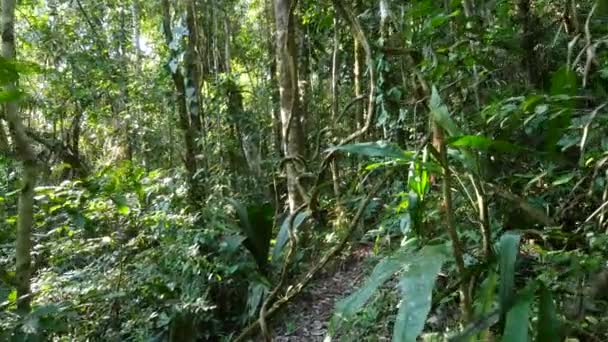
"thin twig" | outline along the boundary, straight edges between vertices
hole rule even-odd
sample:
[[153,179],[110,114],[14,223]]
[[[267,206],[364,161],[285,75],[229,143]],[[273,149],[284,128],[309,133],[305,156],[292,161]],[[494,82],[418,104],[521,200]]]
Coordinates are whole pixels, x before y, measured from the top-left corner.
[[585,125],[583,129],[583,133],[580,144],[580,156],[581,160],[580,160],[579,164],[584,161],[584,153],[588,135],[591,125],[596,116],[597,116],[598,112],[608,105],[608,102],[605,102],[593,110],[593,111],[590,115],[589,119]]
[[589,222],[598,214],[607,206],[608,206],[608,201],[606,201],[591,214],[584,222],[585,224]]

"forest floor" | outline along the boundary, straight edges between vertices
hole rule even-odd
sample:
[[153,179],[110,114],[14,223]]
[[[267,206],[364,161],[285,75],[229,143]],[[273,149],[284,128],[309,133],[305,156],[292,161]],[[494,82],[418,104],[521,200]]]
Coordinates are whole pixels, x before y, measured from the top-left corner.
[[336,261],[312,281],[300,296],[282,313],[275,318],[274,337],[273,341],[282,342],[310,342],[323,341],[327,333],[328,326],[334,311],[336,303],[356,290],[361,283],[367,273],[366,260],[372,253],[368,246],[356,246],[348,256]]

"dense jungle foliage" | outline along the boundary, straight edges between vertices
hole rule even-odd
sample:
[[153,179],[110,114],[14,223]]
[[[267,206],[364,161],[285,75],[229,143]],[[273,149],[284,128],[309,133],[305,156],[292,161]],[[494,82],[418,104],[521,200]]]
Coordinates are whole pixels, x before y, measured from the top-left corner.
[[608,341],[608,0],[1,0],[0,113],[0,341],[383,341]]

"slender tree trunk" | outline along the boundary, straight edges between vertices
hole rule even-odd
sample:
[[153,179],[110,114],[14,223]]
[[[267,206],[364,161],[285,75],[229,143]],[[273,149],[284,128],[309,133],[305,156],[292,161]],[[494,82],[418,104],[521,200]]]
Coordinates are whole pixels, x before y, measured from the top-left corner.
[[527,73],[529,83],[535,87],[540,88],[542,85],[542,78],[539,72],[540,68],[536,56],[535,47],[537,38],[536,35],[536,29],[534,26],[534,18],[531,6],[531,0],[517,0],[517,19],[522,27],[521,47],[523,51],[522,63]]
[[[274,0],[276,31],[276,49],[278,72],[278,80],[280,92],[280,112],[282,127],[282,144],[284,155],[289,158],[300,157],[304,155],[302,126],[298,103],[298,79],[295,48],[295,37],[293,14],[294,0]],[[289,210],[293,213],[302,201],[298,188],[298,173],[295,164],[289,161],[286,166]]]
[[268,28],[268,35],[267,46],[269,58],[269,67],[268,71],[270,75],[271,100],[270,102],[272,114],[273,138],[274,148],[277,155],[282,155],[281,140],[281,124],[279,106],[280,97],[277,78],[277,60],[275,50],[273,43],[275,36],[274,9],[270,0],[266,0],[266,10],[269,21],[267,26]]
[[212,26],[212,46],[213,66],[214,74],[217,76],[220,72],[220,60],[219,51],[217,39],[218,37],[218,17],[217,19],[218,13],[217,8],[215,0],[211,0],[211,10],[213,11],[213,15],[211,16]]
[[133,46],[135,51],[136,59],[136,68],[141,72],[141,61],[142,57],[140,43],[140,14],[140,9],[139,0],[132,0],[131,7],[132,24],[133,32]]
[[[353,67],[354,89],[356,99],[362,95],[361,90],[361,66],[363,62],[363,55],[359,41],[353,36],[354,46],[354,63]],[[364,106],[359,103],[356,104],[355,115],[356,129],[358,130],[362,128],[364,124]],[[355,0],[354,11],[358,11],[359,5],[359,0]]]
[[[19,197],[16,248],[16,267],[17,307],[22,314],[29,313],[31,299],[30,294],[31,270],[31,235],[33,220],[34,199],[33,198],[37,175],[37,166],[34,152],[19,115],[17,102],[11,101],[5,104],[5,116],[8,123],[12,140],[16,149],[17,157],[23,162],[23,169],[21,189]],[[15,0],[2,0],[1,8],[2,34],[2,57],[8,60],[14,60],[16,55],[14,27],[15,9]],[[5,86],[9,90],[16,90],[16,84],[12,83]]]
[[[195,137],[199,142],[196,150],[199,152],[204,151],[205,133],[203,130],[203,118],[204,114],[202,106],[201,81],[202,77],[201,72],[202,68],[201,57],[199,53],[199,30],[197,22],[198,18],[196,10],[197,6],[197,0],[187,0],[187,6],[186,19],[188,30],[188,44],[185,59],[187,77],[186,80],[186,98],[188,102],[188,108],[190,120],[190,126],[194,133]],[[198,195],[199,197],[204,195],[201,185],[205,182],[204,176],[200,175],[195,180],[199,186]],[[200,153],[201,160],[198,166],[198,171],[203,170],[207,159],[204,153]]]
[[[332,104],[332,125],[334,129],[338,117],[339,98],[338,87],[338,74],[339,34],[337,15],[334,18],[334,31],[333,40],[332,63],[332,77],[331,82]],[[340,194],[339,180],[340,178],[338,169],[336,163],[336,159],[334,158],[331,163],[331,169],[334,193],[337,198]]]
[[[296,86],[298,87],[298,113],[301,122],[300,125],[302,132],[308,132],[312,127],[310,126],[308,114],[310,111],[311,98],[313,94],[312,89],[310,66],[310,43],[307,32],[306,33],[307,28],[300,25],[294,24],[294,40],[296,36],[299,41],[299,48],[294,50],[294,57],[297,68]],[[302,139],[303,152],[306,153],[306,146],[304,143],[304,135],[298,137]]]
[[224,36],[225,54],[224,58],[225,60],[225,67],[226,73],[230,74],[231,72],[231,37],[230,18],[226,15],[224,19],[224,32],[225,38]]
[[[0,122],[0,153],[8,153],[9,151],[9,145],[7,136],[4,125],[3,124],[1,119]],[[0,119],[4,117],[0,116]]]
[[121,65],[118,70],[119,78],[120,97],[116,99],[116,104],[118,117],[115,118],[116,129],[119,135],[122,135],[124,140],[119,142],[122,146],[121,151],[122,149],[121,157],[132,162],[133,161],[134,147],[134,139],[131,130],[133,118],[130,114],[131,112],[131,108],[127,83],[129,78],[128,71],[128,64],[129,64],[126,52],[127,40],[127,26],[126,14],[123,10],[121,14],[121,29],[119,41],[118,54]]

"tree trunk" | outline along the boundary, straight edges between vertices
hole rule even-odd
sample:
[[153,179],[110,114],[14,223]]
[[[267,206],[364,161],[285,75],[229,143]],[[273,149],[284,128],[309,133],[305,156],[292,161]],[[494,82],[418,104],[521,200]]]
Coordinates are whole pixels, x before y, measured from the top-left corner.
[[[337,16],[334,19],[333,51],[332,52],[331,90],[332,100],[332,129],[336,128],[336,121],[338,117],[339,98],[338,87],[338,74],[339,36],[339,32]],[[338,197],[340,194],[339,180],[340,178],[338,169],[336,163],[336,159],[333,159],[330,166],[331,167],[334,195]]]
[[[17,308],[20,313],[27,314],[30,310],[31,255],[31,232],[33,223],[34,191],[37,175],[35,154],[18,112],[19,108],[15,100],[5,103],[5,115],[9,126],[11,137],[15,147],[17,156],[23,164],[23,171],[21,189],[19,197],[16,248],[16,268]],[[2,57],[8,60],[12,60],[16,57],[14,28],[15,8],[15,0],[2,0],[1,8],[2,12]],[[10,83],[5,87],[10,91],[17,88],[15,83]]]
[[[197,133],[195,127],[191,123],[191,118],[190,114],[193,108],[191,105],[189,109],[186,93],[186,89],[184,77],[178,67],[171,70],[171,73],[176,91],[177,112],[178,110],[180,128],[184,131],[184,135],[186,151],[184,158],[184,163],[188,174],[190,191],[189,195],[191,200],[196,203],[200,199],[198,183],[195,179],[198,171],[196,156],[198,148],[196,142]],[[172,42],[173,38],[171,26],[171,21],[170,4],[169,0],[162,0],[163,22],[163,28],[166,41],[168,45]],[[176,59],[177,55],[176,51],[172,51],[171,56],[171,62],[177,63]]]
[[534,17],[531,6],[531,0],[518,0],[516,4],[517,8],[517,19],[522,27],[521,47],[523,52],[522,63],[525,68],[528,78],[530,84],[537,88],[542,88],[542,77],[539,66],[540,64],[537,58],[535,50],[537,35]]
[[[361,90],[361,64],[363,63],[362,59],[363,55],[361,49],[360,43],[356,37],[353,37],[354,45],[354,63],[353,67],[354,89],[356,99],[362,95]],[[364,106],[357,102],[355,110],[355,115],[356,131],[362,128],[364,124]],[[355,0],[354,11],[357,11],[359,7],[359,0]]]
[[[278,80],[280,92],[280,112],[282,127],[282,147],[285,157],[300,157],[304,155],[302,126],[298,103],[298,78],[295,53],[295,27],[293,18],[294,0],[274,0],[276,31],[276,49],[278,72]],[[298,172],[294,163],[288,161],[286,165],[289,211],[293,213],[302,202],[302,198],[298,191]]]
[[224,55],[225,63],[225,70],[227,74],[231,74],[231,35],[230,18],[227,16],[225,16],[224,21],[224,35],[225,57]]
[[275,31],[274,26],[274,10],[272,5],[269,0],[266,0],[266,10],[269,21],[267,26],[268,28],[268,36],[269,38],[267,42],[268,46],[269,61],[268,71],[270,75],[271,106],[272,116],[273,138],[273,143],[275,151],[279,156],[282,153],[281,142],[281,126],[279,106],[278,102],[280,97],[276,73],[277,71],[277,62],[275,50],[273,46],[274,35]]
[[[6,133],[5,128],[1,120],[0,121],[0,153],[8,153],[9,151],[9,146],[8,139]],[[1,115],[0,118],[4,118]]]

